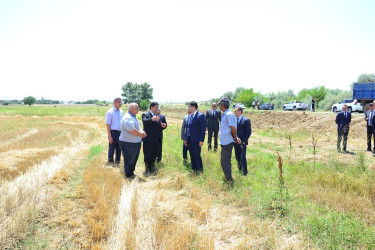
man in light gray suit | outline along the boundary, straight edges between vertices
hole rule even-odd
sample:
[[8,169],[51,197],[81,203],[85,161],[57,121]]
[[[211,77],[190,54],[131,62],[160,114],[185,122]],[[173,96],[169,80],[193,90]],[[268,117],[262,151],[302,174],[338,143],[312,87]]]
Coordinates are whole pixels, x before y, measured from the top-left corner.
[[214,135],[214,150],[216,153],[218,146],[218,137],[219,129],[221,118],[221,112],[217,109],[217,105],[216,103],[212,103],[211,110],[206,111],[206,116],[207,122],[206,120],[208,132],[208,150],[212,150],[211,140],[212,142],[212,135]]
[[373,126],[372,121],[375,114],[374,110],[374,106],[375,107],[373,103],[370,103],[369,108],[365,115],[365,119],[367,124],[367,151],[372,151],[371,142],[372,138],[374,138],[374,146],[373,150],[375,151],[375,135],[373,131]]
[[[191,113],[188,110],[188,115],[187,115],[184,117],[181,129],[181,140],[184,141],[185,136],[187,128],[188,122],[188,118]],[[187,156],[188,148],[183,142],[183,159],[186,160],[187,160]]]

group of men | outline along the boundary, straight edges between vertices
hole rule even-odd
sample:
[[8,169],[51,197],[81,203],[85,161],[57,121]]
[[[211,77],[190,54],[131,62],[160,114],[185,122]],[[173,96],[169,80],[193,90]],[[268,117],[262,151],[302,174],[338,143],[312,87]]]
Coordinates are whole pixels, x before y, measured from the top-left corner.
[[[188,115],[184,119],[181,132],[181,139],[184,141],[183,146],[183,159],[187,160],[187,152],[189,151],[191,162],[191,167],[194,172],[198,174],[203,172],[203,163],[201,155],[201,149],[204,143],[206,134],[206,130],[208,130],[208,150],[212,150],[212,137],[214,137],[213,147],[215,152],[218,150],[218,136],[220,130],[221,160],[221,164],[225,177],[229,182],[233,182],[231,166],[231,159],[233,148],[235,149],[235,154],[239,169],[243,175],[247,175],[246,149],[248,144],[248,140],[251,134],[251,123],[249,119],[243,116],[243,111],[241,107],[236,107],[233,114],[229,109],[229,99],[223,98],[218,104],[212,103],[211,110],[207,110],[206,115],[198,111],[198,104],[194,101],[190,102],[188,108]],[[121,109],[122,99],[117,97],[113,102],[113,107],[108,110],[106,114],[106,121],[109,145],[108,156],[108,164],[118,165],[121,160],[121,151],[124,159],[124,168],[126,177],[132,180],[135,176],[134,171],[140,152],[142,141],[145,167],[145,173],[151,173],[155,171],[155,166],[156,162],[160,162],[162,158],[162,152],[163,130],[167,128],[167,124],[165,116],[161,115],[158,102],[151,102],[148,111],[142,114],[143,129],[136,117],[139,111],[138,104],[134,103],[129,104],[128,112],[124,113]],[[220,110],[216,109],[218,105]]]
[[113,107],[108,110],[106,114],[106,121],[109,145],[108,156],[108,163],[119,165],[121,158],[121,151],[124,159],[124,169],[126,177],[132,179],[135,177],[134,171],[140,152],[142,142],[143,140],[143,148],[145,168],[146,175],[155,171],[155,166],[156,162],[160,162],[162,158],[162,152],[163,130],[167,128],[166,117],[160,114],[161,111],[157,102],[151,102],[149,110],[145,113],[142,114],[143,130],[140,123],[136,117],[139,111],[139,107],[138,104],[134,103],[129,104],[128,110],[125,114],[120,108],[122,103],[121,98],[116,97],[113,103]]
[[[229,109],[230,101],[226,98],[222,98],[218,104],[212,103],[211,110],[207,110],[206,115],[198,111],[198,105],[195,101],[189,102],[188,113],[184,118],[181,130],[181,140],[183,140],[183,158],[187,161],[187,150],[190,154],[191,164],[192,170],[198,174],[203,171],[203,164],[201,156],[201,149],[204,143],[206,130],[208,130],[208,150],[212,150],[212,134],[214,138],[214,151],[216,152],[218,148],[218,135],[220,130],[221,160],[221,166],[227,181],[233,183],[231,164],[231,160],[233,148],[235,149],[235,153],[238,164],[238,168],[244,176],[248,173],[247,169],[246,150],[251,133],[251,121],[247,118],[243,116],[243,111],[241,107],[236,107],[233,114]],[[217,104],[219,107],[220,111],[217,110]]]
[[[337,150],[340,152],[347,152],[347,141],[350,127],[351,119],[351,114],[348,110],[348,106],[343,104],[342,112],[338,113],[335,121],[337,125],[338,134],[337,143]],[[369,104],[369,110],[365,114],[364,118],[366,122],[367,132],[367,151],[375,151],[375,110],[374,112],[375,106],[375,102]],[[374,145],[373,148],[371,142],[373,138]],[[341,149],[341,141],[343,141],[343,146]]]

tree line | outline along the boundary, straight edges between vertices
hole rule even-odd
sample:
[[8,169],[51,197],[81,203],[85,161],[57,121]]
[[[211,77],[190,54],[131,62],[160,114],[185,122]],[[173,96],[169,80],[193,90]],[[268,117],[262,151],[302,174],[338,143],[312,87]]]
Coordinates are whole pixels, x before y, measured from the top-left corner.
[[[209,102],[218,102],[223,97],[227,97],[232,102],[238,102],[242,103],[247,107],[251,107],[253,102],[257,104],[268,103],[273,103],[276,109],[282,109],[283,105],[288,102],[294,100],[298,100],[311,105],[312,98],[315,97],[317,108],[328,111],[330,110],[333,104],[343,99],[350,99],[352,96],[353,82],[350,90],[334,89],[330,89],[323,86],[319,86],[312,88],[307,88],[303,89],[297,93],[290,89],[286,91],[272,92],[267,94],[263,94],[260,92],[256,92],[251,88],[238,87],[233,91],[227,91],[221,97],[213,98]],[[361,74],[357,79],[356,83],[375,83],[375,74]]]

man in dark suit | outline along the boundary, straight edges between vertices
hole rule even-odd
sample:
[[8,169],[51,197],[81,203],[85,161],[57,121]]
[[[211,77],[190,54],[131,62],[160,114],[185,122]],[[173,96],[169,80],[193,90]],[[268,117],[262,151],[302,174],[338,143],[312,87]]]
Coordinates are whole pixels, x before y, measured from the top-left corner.
[[237,137],[241,139],[241,144],[235,144],[234,146],[236,159],[238,163],[238,168],[242,173],[245,177],[247,175],[248,171],[247,169],[246,150],[251,133],[251,120],[243,116],[243,112],[242,108],[238,107],[234,109],[234,113],[236,117],[237,123]]
[[[375,113],[374,110],[374,104],[370,102],[369,109],[365,114],[365,119],[367,126],[367,151],[371,151],[374,150],[375,152],[375,134],[373,129],[373,125],[372,121]],[[372,145],[371,141],[373,137],[374,139],[374,147],[372,150],[371,143]]]
[[349,127],[351,120],[351,114],[352,113],[348,112],[348,107],[347,105],[343,105],[343,111],[337,114],[336,120],[335,121],[338,127],[338,134],[337,145],[337,149],[340,153],[341,149],[341,141],[343,137],[343,152],[347,152],[346,147],[347,149],[347,139],[349,131]]
[[152,173],[155,169],[155,162],[159,152],[159,142],[161,138],[162,134],[162,129],[166,128],[166,124],[160,121],[160,116],[156,115],[159,105],[157,102],[151,102],[149,111],[142,114],[142,119],[144,130],[148,136],[143,139],[143,148],[144,158],[146,173]]
[[208,110],[206,113],[207,124],[208,132],[208,150],[211,150],[212,148],[211,142],[212,140],[212,135],[214,135],[214,150],[216,153],[218,146],[218,137],[219,127],[221,119],[221,113],[218,109],[217,111],[217,105],[216,103],[212,103],[211,110]]
[[163,122],[165,125],[165,127],[162,127],[162,129],[161,136],[159,140],[159,150],[157,158],[157,162],[159,163],[161,161],[162,157],[162,151],[163,135],[163,130],[167,128],[167,122],[165,116],[161,114],[161,109],[159,108],[157,112],[157,116],[160,116],[160,121],[161,125]]
[[188,111],[192,113],[188,116],[188,124],[187,128],[184,142],[185,146],[188,146],[191,160],[192,168],[196,173],[203,172],[203,165],[201,155],[201,148],[203,144],[205,138],[206,122],[206,116],[198,111],[198,106],[197,102],[193,101],[189,103]]

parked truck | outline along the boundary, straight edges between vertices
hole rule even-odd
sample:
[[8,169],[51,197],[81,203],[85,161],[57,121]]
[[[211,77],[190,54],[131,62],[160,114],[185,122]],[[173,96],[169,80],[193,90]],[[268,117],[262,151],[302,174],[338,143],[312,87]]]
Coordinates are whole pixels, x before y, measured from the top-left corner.
[[284,111],[289,110],[307,110],[309,106],[308,104],[305,104],[300,101],[298,101],[294,100],[294,101],[289,102],[283,105],[283,109]]
[[363,108],[363,112],[367,112],[369,108],[369,104],[373,102],[375,99],[375,83],[354,83],[353,90],[353,99],[357,99],[358,102],[360,102]]

